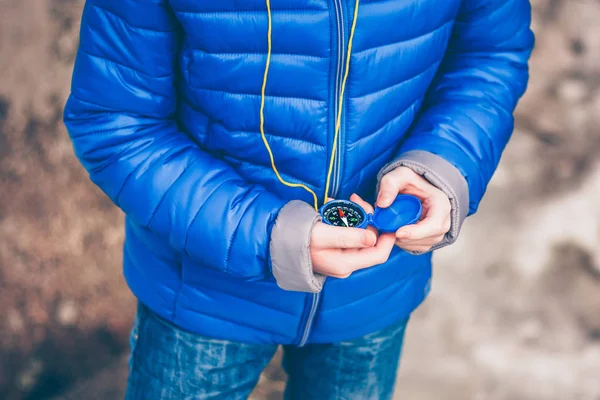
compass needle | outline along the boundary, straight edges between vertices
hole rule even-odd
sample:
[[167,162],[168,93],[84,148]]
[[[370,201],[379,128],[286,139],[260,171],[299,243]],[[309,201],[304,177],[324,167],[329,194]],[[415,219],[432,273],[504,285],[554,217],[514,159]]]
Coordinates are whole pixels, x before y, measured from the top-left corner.
[[322,217],[325,222],[331,225],[343,227],[362,227],[367,220],[367,214],[359,205],[349,201],[341,200],[336,200],[328,203],[321,208]]

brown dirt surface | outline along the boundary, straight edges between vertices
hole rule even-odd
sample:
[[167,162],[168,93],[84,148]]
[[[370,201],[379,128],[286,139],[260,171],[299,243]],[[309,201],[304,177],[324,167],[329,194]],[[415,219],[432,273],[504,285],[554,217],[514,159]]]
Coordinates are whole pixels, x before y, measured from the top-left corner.
[[101,192],[88,182],[86,174],[74,157],[70,142],[62,124],[62,108],[68,92],[73,59],[76,48],[81,1],[37,0],[33,1],[5,0],[0,4],[0,69],[3,77],[0,92],[0,299],[5,317],[0,320],[0,399],[38,399],[66,388],[76,379],[91,376],[127,348],[126,337],[133,311],[134,302],[124,283],[120,269],[121,257],[119,250],[123,239],[122,216]]

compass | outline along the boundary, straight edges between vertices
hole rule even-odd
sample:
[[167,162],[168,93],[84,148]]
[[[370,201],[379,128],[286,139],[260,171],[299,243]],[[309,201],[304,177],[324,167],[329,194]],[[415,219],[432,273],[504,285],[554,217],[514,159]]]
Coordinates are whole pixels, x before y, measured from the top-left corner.
[[323,222],[329,225],[343,227],[365,228],[368,226],[373,226],[381,232],[390,233],[395,232],[402,226],[413,224],[418,221],[421,216],[422,210],[422,206],[420,201],[416,196],[402,194],[397,196],[391,206],[387,208],[375,208],[374,214],[367,214],[365,210],[358,204],[348,200],[334,200],[323,205],[319,211]]
[[363,227],[367,215],[362,207],[355,203],[348,201],[341,200],[331,201],[329,206],[324,208],[322,214],[323,220],[327,223],[334,226],[349,227]]

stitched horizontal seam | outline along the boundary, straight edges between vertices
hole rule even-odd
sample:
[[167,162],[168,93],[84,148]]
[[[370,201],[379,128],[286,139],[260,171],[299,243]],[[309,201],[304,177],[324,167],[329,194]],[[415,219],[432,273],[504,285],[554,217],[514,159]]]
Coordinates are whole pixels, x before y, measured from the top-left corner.
[[[93,106],[98,107],[104,110],[102,113],[105,114],[107,113],[116,114],[134,117],[135,118],[139,116],[145,116],[141,115],[135,111],[127,110],[118,110],[89,101],[84,100],[74,93],[76,92],[71,92],[70,96],[74,98],[79,102],[89,105]],[[100,133],[104,132],[118,129],[122,129],[123,127],[117,128],[112,128],[108,130],[104,130],[94,131],[90,133]],[[171,118],[156,118],[153,116],[149,116],[156,119],[160,122],[165,122],[171,120]],[[139,124],[141,128],[153,124],[144,124]],[[128,125],[127,127],[138,126],[136,125]]]
[[[285,173],[279,171],[281,176],[292,183],[300,183],[304,184],[308,186],[312,189],[316,189],[316,186],[308,183]],[[227,157],[243,162],[251,166],[258,168],[266,169],[270,171],[272,171],[271,166],[269,165],[264,165],[253,162],[248,162],[247,160],[243,160],[239,158],[234,156],[228,155]]]
[[[512,5],[514,6],[515,1],[509,0],[503,4],[499,7],[497,8],[489,14],[485,16],[485,18],[488,22],[494,18],[495,18],[495,15],[504,10],[504,8],[508,5]],[[479,10],[471,10],[471,12],[475,12]],[[469,20],[465,21],[468,22]]]
[[489,146],[490,144],[493,160],[497,160],[495,152],[496,154],[497,152],[496,145],[491,133],[487,130],[477,121],[467,113],[466,112],[462,114],[464,115],[463,116],[473,123],[477,129],[481,131],[489,141]]
[[[167,75],[158,76],[154,76],[130,66],[121,63],[107,58],[106,57],[93,54],[86,50],[81,49],[82,52],[90,57],[100,59],[106,62],[111,63],[145,76],[154,79],[164,79],[172,77],[173,75],[172,73]],[[159,94],[162,97],[166,97],[166,96]]]
[[364,170],[368,168],[373,164],[377,163],[380,159],[385,158],[389,158],[390,154],[396,149],[390,147],[390,148],[385,149],[379,153],[376,157],[370,160],[365,164],[361,166],[356,167],[354,171],[350,170],[351,174],[351,179],[353,179],[357,177],[355,175],[361,174]]
[[[89,135],[93,135],[111,132],[115,132],[115,131],[133,128],[142,128],[154,125],[146,123],[143,124],[139,123],[134,124],[121,126],[114,128],[106,129],[102,129],[86,132],[82,134],[76,135],[70,135],[70,137],[76,139],[85,136]],[[91,102],[83,100],[73,93],[70,95],[79,102],[80,102],[104,109],[108,113],[131,116],[135,117],[137,116],[128,112],[119,112],[107,107]],[[169,121],[167,118],[163,120],[159,120],[159,122],[165,122]],[[77,121],[77,118],[72,119]],[[67,117],[67,121],[69,120]]]
[[[134,261],[132,253],[135,252],[131,248],[131,246],[124,246],[123,253],[124,260],[125,262],[129,261],[133,268],[137,271],[135,272],[143,276],[143,279],[147,282],[152,282],[156,279],[149,277],[146,273],[146,269],[142,267],[141,269]],[[161,291],[157,291],[153,292],[158,296],[166,303],[170,300],[165,296],[161,295],[164,293]],[[175,294],[175,291],[167,285],[161,285],[161,288],[165,289]],[[132,223],[138,225],[134,220]]]
[[137,124],[132,125],[122,126],[115,128],[105,129],[101,129],[87,132],[81,133],[77,135],[71,135],[69,136],[73,139],[77,139],[90,135],[94,135],[106,133],[115,132],[120,130],[124,130],[141,127]]
[[[484,85],[489,85],[493,87],[497,87],[501,91],[510,98],[511,103],[515,103],[513,92],[511,88],[507,82],[500,77],[496,75],[492,70],[487,73],[487,78],[473,74],[469,75],[468,79],[470,79],[479,84]],[[512,114],[512,111],[508,108],[495,96],[489,96],[489,91],[485,91],[482,96],[491,103],[495,105],[500,108],[507,113]]]
[[377,90],[373,92],[354,97],[351,99],[359,99],[370,96],[387,91],[389,91],[408,83],[424,75],[430,71],[430,69],[438,67],[442,60],[437,60],[426,68],[425,70],[419,72],[415,75],[404,80],[382,89]]
[[368,295],[344,304],[336,306],[337,307],[327,309],[322,311],[323,315],[355,304],[363,301],[372,297],[377,296],[379,297],[389,292],[395,293],[398,288],[406,286],[408,279],[402,279],[390,285]]
[[382,130],[389,124],[393,122],[398,119],[402,118],[407,112],[411,111],[414,106],[422,99],[418,98],[410,104],[399,114],[393,117],[387,121],[374,131],[366,136],[359,139],[348,144],[354,145],[358,143],[368,139]]
[[[193,283],[194,287],[200,287],[223,294],[230,296],[237,299],[249,302],[253,304],[268,308],[277,312],[294,317],[298,317],[298,314],[294,314],[290,312],[281,310],[273,307],[266,304],[255,302],[243,297],[239,296],[227,291],[217,290],[215,288],[205,284],[199,280],[193,280]],[[206,268],[213,269],[208,267],[203,267]]]
[[161,35],[170,33],[174,32],[171,30],[164,31],[148,28],[139,27],[132,24],[127,20],[123,17],[107,9],[96,4],[92,3],[93,7],[113,17],[118,19],[126,24],[130,27],[134,29],[154,34]]
[[389,148],[389,149],[384,150],[380,155],[369,161],[365,164],[363,166],[361,169],[365,169],[369,167],[380,159],[386,156],[388,156],[387,152],[393,152],[394,149],[393,148]]
[[77,100],[78,101],[85,104],[100,108],[107,111],[114,112],[116,112],[112,108],[105,106],[89,101],[84,100],[78,96],[73,92],[71,92],[71,96]]
[[[437,92],[432,92],[427,98],[423,105],[429,107],[442,105],[445,103],[454,103],[455,101],[473,103],[481,102],[482,99],[501,108],[505,113],[512,113],[494,99],[488,97],[486,93],[482,94],[482,97],[475,97],[469,94],[465,94],[457,90],[461,89],[442,89]],[[477,79],[474,77],[469,75],[468,79]]]
[[[193,52],[200,52],[209,55],[237,56],[255,55],[267,57],[267,53],[246,51],[242,52],[221,52],[207,51],[200,49],[195,48],[191,48],[190,51]],[[288,56],[319,60],[329,59],[329,56],[319,56],[303,54],[286,52],[277,52],[279,53],[272,52],[270,56]]]
[[[273,137],[291,140],[309,144],[323,148],[327,147],[326,146],[303,139],[275,134],[269,132],[265,132],[265,135],[269,137]],[[234,130],[229,128],[224,124],[220,122],[216,122],[212,119],[212,124],[221,126],[228,132],[234,134],[256,135],[260,135],[260,132],[256,131]],[[199,110],[187,99],[181,105],[186,106],[193,112],[200,114],[208,120],[211,121],[211,118],[209,117],[203,112]],[[209,134],[208,130],[205,134]]]
[[372,47],[355,52],[353,54],[354,57],[363,53],[381,48],[388,47],[397,46],[397,45],[409,42],[420,39],[428,35],[430,35],[443,28],[447,25],[453,22],[453,18],[452,20],[445,21],[442,25],[424,33],[417,36],[405,39],[395,42]]
[[[196,259],[190,255],[187,249],[187,243],[189,235],[191,228],[202,210],[202,209],[215,193],[226,183],[236,179],[231,178],[220,182],[218,184],[202,203],[188,226],[186,230],[185,237],[183,245],[184,252],[192,259]],[[212,177],[213,180],[220,175],[226,173],[226,170],[220,170],[219,173]]]
[[[295,141],[321,148],[325,148],[326,146],[303,139],[291,137],[270,133],[265,132],[266,136],[272,137]],[[224,124],[219,124],[228,132],[234,135],[236,134],[251,135],[260,135],[260,132],[245,131],[237,130],[230,130],[223,125]]]
[[424,267],[424,265],[420,263],[412,269],[410,271],[403,274],[399,277],[399,280],[386,287],[366,296],[338,306],[333,308],[329,308],[323,311],[323,313],[328,313],[357,303],[363,301],[367,298],[380,295],[383,292],[394,289],[401,286],[405,286],[411,279],[415,277],[415,273]]
[[[383,299],[381,295],[379,299],[379,304],[383,303],[387,301],[395,295],[396,291],[398,291],[407,286],[409,282],[407,280],[403,280],[402,282],[401,280],[402,285],[397,285],[397,286],[394,291],[390,290],[386,292],[385,289],[378,292],[377,291],[378,294],[387,293]],[[345,327],[344,326],[344,331],[348,331],[349,330],[358,328],[363,326],[363,324],[360,324],[356,325],[352,324],[352,325]],[[336,332],[332,330],[331,330],[330,332]]]
[[[224,9],[216,10],[198,11],[200,10],[192,11],[188,11],[173,9],[175,13],[183,15],[208,15],[212,14],[219,15],[219,14],[226,15],[244,13],[248,14],[257,13],[266,14],[266,9],[239,9],[236,8],[235,10],[230,10]],[[305,13],[309,12],[316,13],[322,13],[327,12],[326,8],[322,9],[292,8],[271,8],[271,13],[284,12],[292,12]]]
[[[94,168],[91,168],[89,171],[90,174],[96,174],[101,172],[110,166],[114,166],[114,162],[119,159],[137,145],[140,144],[136,141],[132,141],[118,152],[107,159],[100,165]],[[152,142],[148,143],[141,149],[139,147],[135,149],[137,150],[142,150],[146,148],[152,144]]]
[[[132,175],[138,171],[141,167],[143,165],[147,162],[154,153],[151,152],[149,155],[144,158],[144,160],[134,167],[126,176],[123,181],[122,185],[119,190],[115,197],[115,203],[120,204],[119,199],[128,182]],[[149,147],[159,142],[168,136],[169,136],[170,132],[155,139],[150,141],[142,150],[146,150]],[[163,153],[161,156],[165,154]]]
[[[444,127],[439,127],[433,131],[429,129],[423,129],[416,126],[417,129],[411,132],[411,138],[419,137],[421,139],[425,139],[421,142],[424,143],[427,138],[422,138],[429,136],[434,143],[440,141],[449,143],[455,148],[464,153],[472,164],[477,165],[479,164],[479,160],[475,158],[477,153],[474,149],[473,145],[466,141],[460,136],[455,135],[452,130],[449,130]],[[479,186],[483,178],[480,176],[479,178],[475,177],[478,181]],[[438,131],[441,131],[447,134],[447,136],[441,136]],[[420,150],[422,146],[413,147],[413,150]],[[435,152],[431,152],[434,154],[441,156],[441,155]],[[458,142],[455,142],[454,139],[458,139]]]
[[[328,332],[335,333],[344,332],[361,328],[365,325],[361,324],[355,325],[356,324],[352,324],[349,326],[345,326],[343,330],[344,331],[336,330],[331,330]],[[390,291],[380,303],[388,300],[393,297],[395,293],[394,291]],[[391,314],[391,315],[397,315],[399,316],[397,317],[402,317],[406,318],[406,314],[404,313],[399,315],[398,314],[398,313],[395,309]],[[400,286],[395,290],[401,290]],[[390,315],[390,314],[385,314],[387,315],[381,316],[384,317]]]
[[[233,96],[241,96],[256,97],[260,97],[262,94],[244,93],[239,93],[218,89],[212,89],[197,87],[193,88],[200,91],[206,91],[210,92],[221,93]],[[307,98],[288,96],[281,95],[265,94],[265,98],[276,98],[294,100],[312,102],[316,102],[322,104],[326,103],[326,100],[323,100]]]
[[[483,98],[491,105],[491,107],[498,113],[503,113],[509,116],[512,114],[506,108],[494,100],[496,99],[489,98],[486,94]],[[483,132],[485,136],[489,139],[492,144],[492,148],[494,146],[494,142],[490,132],[487,131],[480,123],[475,120],[467,113],[462,113],[461,115],[473,123],[476,127],[478,129]],[[465,100],[471,103],[476,103],[471,106],[481,107],[481,99],[477,98],[473,98],[467,95],[462,95],[459,93],[457,93],[448,97],[452,98],[457,98],[461,100]],[[428,105],[440,105],[443,103],[435,102]],[[449,100],[447,96],[445,97],[446,101]],[[465,141],[463,142],[466,144],[469,142]],[[471,148],[472,146],[470,143],[469,145]],[[494,147],[493,149],[495,152],[496,150]]]
[[[169,193],[183,175],[189,170],[191,166],[195,164],[199,160],[198,156],[190,161],[183,169],[183,170],[167,189],[152,212],[150,217],[146,226],[150,226],[158,210]],[[187,147],[187,149],[194,148],[192,147]]]
[[365,164],[355,169],[359,172],[355,172],[353,175],[361,172],[369,167],[373,164],[377,162],[382,158],[387,157],[396,149],[392,148],[387,148],[374,158],[370,160]]
[[[492,47],[481,51],[484,53],[490,54],[491,53],[496,54],[507,53],[522,52],[526,52],[532,51],[526,45],[522,44],[518,46],[511,45],[511,48],[505,50],[503,49],[506,44],[508,44],[516,38],[517,38],[524,33],[529,33],[530,28],[527,24],[526,26],[519,30],[518,30],[512,35],[506,38],[499,43],[495,43]],[[518,64],[527,64],[522,61]],[[497,51],[497,49],[502,49],[504,50]]]
[[[256,330],[271,335],[274,333],[264,329],[256,326],[252,326],[243,322],[238,319],[233,320],[231,319],[225,318],[223,314],[217,316],[206,312],[206,310],[201,310],[203,311],[193,309],[184,305],[180,301],[179,306],[189,310],[192,312],[217,320],[223,320],[232,323],[236,325],[240,325],[250,329]],[[292,316],[298,319],[299,315],[293,314],[295,315],[285,313],[284,314]],[[276,309],[272,308],[272,310],[281,311]],[[243,300],[253,303],[246,299]],[[265,307],[261,304],[260,306]]]

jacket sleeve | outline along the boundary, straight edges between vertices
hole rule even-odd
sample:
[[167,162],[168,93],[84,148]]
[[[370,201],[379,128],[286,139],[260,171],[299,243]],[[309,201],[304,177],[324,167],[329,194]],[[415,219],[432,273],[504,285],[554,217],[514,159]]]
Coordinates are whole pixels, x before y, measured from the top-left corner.
[[452,226],[443,242],[433,248],[442,247],[455,241],[465,216],[475,212],[489,182],[499,162],[500,156],[512,133],[514,124],[513,113],[519,99],[525,91],[528,79],[528,62],[534,43],[534,35],[530,29],[531,9],[529,0],[464,0],[456,20],[446,54],[425,98],[420,112],[407,138],[400,148],[396,158],[379,172],[379,180],[386,173],[401,165],[409,167],[422,175],[448,195],[452,204]]
[[[312,287],[304,287],[294,273],[275,277],[281,286],[293,283],[301,290],[317,290],[309,259],[299,259],[298,254],[307,252],[309,231],[317,214],[307,212],[308,204],[297,201],[287,203],[260,186],[249,184],[228,164],[204,151],[179,128],[174,116],[177,109],[176,68],[181,38],[180,27],[165,0],[87,0],[83,13],[79,47],[73,74],[71,93],[65,109],[64,119],[77,156],[95,183],[137,224],[159,235],[174,248],[207,267],[217,269],[246,280],[260,279],[277,271],[271,270],[271,254],[273,250],[285,261],[289,253],[296,256],[296,267],[311,280]],[[309,220],[295,225],[289,220],[298,215]],[[281,210],[286,210],[287,220],[279,224],[278,219]],[[277,224],[280,239],[270,236]],[[303,232],[289,232],[301,225],[305,227]]]

